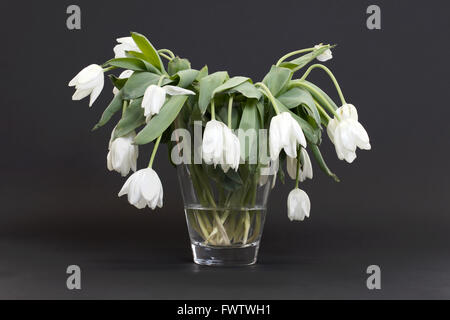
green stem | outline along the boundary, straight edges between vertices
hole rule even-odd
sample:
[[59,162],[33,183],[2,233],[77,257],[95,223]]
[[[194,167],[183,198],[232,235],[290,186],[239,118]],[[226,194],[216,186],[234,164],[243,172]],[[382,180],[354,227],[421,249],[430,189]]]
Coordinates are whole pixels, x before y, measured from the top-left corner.
[[104,73],[115,69],[118,67],[115,66],[109,66],[111,67],[103,68],[103,71]]
[[319,111],[320,112],[326,117],[328,121],[332,120],[332,119],[326,112],[323,108],[317,101],[317,100],[313,98],[314,102],[316,106],[316,107]]
[[155,145],[153,149],[153,150],[149,163],[148,167],[151,168],[153,164],[154,159],[162,137],[162,135],[158,137],[155,143]]
[[298,147],[297,150],[297,158],[296,173],[295,188],[298,188],[299,182],[300,160],[300,147]]
[[213,98],[210,103],[211,103],[211,119],[214,120],[215,120],[215,105],[214,98]]
[[232,108],[234,96],[232,95],[230,95],[228,107],[228,126],[231,130],[232,124]]
[[162,75],[160,76],[162,77],[160,77],[157,85],[160,86],[162,85],[163,81],[165,78],[169,78],[168,75],[164,74]]
[[260,82],[256,83],[255,86],[257,86],[261,87],[260,90],[271,102],[274,109],[277,115],[281,113],[280,112],[276,104],[276,102],[275,98],[270,91],[270,90],[264,83]]
[[346,102],[341,89],[335,77],[329,68],[321,64],[313,64],[315,65],[311,65],[300,79],[300,81],[302,81],[306,79],[306,78],[313,69],[318,68],[319,68],[325,71],[331,79],[338,93],[341,100],[342,104],[346,104]]
[[126,109],[128,106],[128,100],[124,100],[123,102],[122,113],[122,117],[125,113]]
[[312,48],[307,48],[305,49],[297,50],[289,53],[280,58],[277,63],[276,66],[278,66],[286,59],[290,57],[301,53],[313,51],[316,49]]
[[321,97],[324,102],[325,100],[325,107],[338,119],[336,120],[340,120],[340,117],[331,105],[325,98],[325,97],[312,87],[307,84],[307,83],[300,80],[296,80],[291,82],[291,86],[294,87],[303,87],[307,89],[309,91],[314,93],[314,95],[319,96]]
[[166,55],[167,54],[161,53],[158,54],[162,57],[163,57],[169,61],[172,61],[172,58],[171,57]]
[[159,49],[158,52],[158,54],[163,55],[166,57],[164,58],[169,58],[163,53],[165,53],[169,54],[170,58],[169,60],[171,60],[175,58],[175,55],[171,50],[167,49]]

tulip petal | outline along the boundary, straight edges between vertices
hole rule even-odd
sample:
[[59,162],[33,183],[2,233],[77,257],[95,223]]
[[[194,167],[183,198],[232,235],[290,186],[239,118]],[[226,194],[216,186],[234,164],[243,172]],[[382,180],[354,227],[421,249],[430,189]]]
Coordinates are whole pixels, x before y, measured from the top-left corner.
[[294,180],[296,179],[297,162],[297,158],[293,158],[289,156],[287,156],[286,161],[286,166],[289,177]]
[[128,193],[129,191],[130,184],[133,178],[133,175],[131,176],[127,179],[125,183],[121,189],[118,194],[118,197],[120,197]]
[[303,148],[302,148],[300,152],[301,161],[302,165],[302,168],[300,172],[299,180],[302,182],[306,180],[307,178],[312,179],[313,177],[313,173],[312,164],[309,156],[307,151]]
[[72,97],[72,100],[80,100],[86,97],[90,94],[91,94],[91,89],[87,89],[85,90],[76,90]]
[[185,89],[180,87],[168,85],[167,85],[163,87],[167,95],[168,94],[173,96],[178,95],[195,95],[195,93],[193,91]]
[[144,116],[148,117],[147,116],[151,115],[158,114],[165,101],[166,94],[165,90],[158,86],[154,85],[150,85],[144,93],[144,97],[141,105],[144,110]]
[[90,99],[89,107],[91,107],[100,94],[104,86],[104,78],[102,77],[99,85],[96,86],[93,90],[91,94]]

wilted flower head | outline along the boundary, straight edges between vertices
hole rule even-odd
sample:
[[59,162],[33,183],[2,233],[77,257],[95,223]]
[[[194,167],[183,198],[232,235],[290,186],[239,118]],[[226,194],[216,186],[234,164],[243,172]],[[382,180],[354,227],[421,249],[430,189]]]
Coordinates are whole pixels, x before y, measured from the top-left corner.
[[269,140],[270,156],[272,160],[276,160],[278,157],[281,150],[284,149],[287,155],[295,159],[297,155],[297,145],[299,144],[304,147],[306,147],[306,139],[300,126],[296,120],[287,112],[283,112],[278,115],[273,117],[270,124],[269,135]]
[[163,204],[163,190],[161,182],[155,171],[151,168],[145,168],[147,169],[142,169],[132,174],[127,180],[118,194],[119,197],[128,193],[128,202],[141,210],[147,206],[153,210],[157,206],[161,208]]
[[117,44],[113,49],[113,50],[115,54],[115,58],[121,58],[126,57],[126,51],[132,51],[141,52],[137,45],[135,43],[132,37],[122,37],[115,40],[120,44]]
[[119,172],[122,176],[126,176],[130,170],[136,171],[137,162],[138,154],[138,146],[133,144],[133,140],[136,135],[134,131],[124,136],[113,139],[114,131],[113,129],[109,146],[109,151],[107,157],[107,166],[110,171],[115,171]]
[[292,221],[303,221],[305,217],[309,217],[311,205],[310,200],[306,192],[298,188],[294,188],[289,194],[287,203],[288,209],[288,218]]
[[339,120],[335,117],[331,120],[329,122],[327,129],[328,136],[335,146],[336,152],[339,159],[341,160],[345,159],[349,163],[353,162],[356,157],[356,151],[357,147],[366,150],[370,150],[371,148],[369,137],[365,129],[358,121],[358,114],[356,108],[350,104],[345,104],[335,111],[339,116]]
[[76,91],[72,97],[72,100],[80,100],[90,95],[90,101],[89,106],[93,106],[92,105],[100,94],[103,88],[104,84],[104,75],[103,68],[96,64],[91,64],[83,69],[69,82],[69,86],[75,86]]

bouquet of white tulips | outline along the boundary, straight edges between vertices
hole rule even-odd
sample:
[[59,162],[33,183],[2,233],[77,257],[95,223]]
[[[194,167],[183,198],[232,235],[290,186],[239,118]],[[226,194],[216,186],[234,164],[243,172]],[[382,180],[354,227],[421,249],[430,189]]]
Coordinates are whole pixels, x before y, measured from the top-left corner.
[[[338,158],[350,163],[355,160],[357,148],[367,150],[371,148],[367,132],[359,122],[356,108],[347,102],[336,79],[330,70],[322,64],[307,65],[315,60],[324,62],[332,58],[331,45],[318,45],[286,54],[275,63],[261,82],[254,82],[247,76],[231,76],[224,71],[210,73],[207,66],[195,70],[187,59],[178,57],[169,49],[157,49],[141,34],[131,32],[131,37],[117,39],[118,43],[114,48],[115,57],[102,65],[93,64],[85,68],[70,81],[69,86],[75,86],[76,92],[71,99],[79,100],[90,95],[89,107],[94,103],[104,87],[104,73],[118,69],[124,69],[118,76],[108,75],[114,87],[112,100],[103,113],[94,130],[103,126],[118,114],[118,121],[112,131],[107,157],[107,169],[118,172],[124,177],[133,171],[119,192],[119,196],[127,194],[129,202],[139,209],[161,207],[163,203],[163,185],[158,175],[152,167],[159,144],[164,143],[169,145],[170,160],[177,165],[193,159],[190,165],[198,198],[211,206],[216,206],[207,185],[202,184],[203,177],[214,179],[224,195],[222,205],[241,207],[251,200],[252,189],[268,181],[262,169],[275,168],[274,178],[269,180],[273,187],[276,177],[284,179],[284,167],[296,185],[287,198],[288,217],[292,220],[302,220],[309,216],[311,204],[307,193],[298,187],[300,182],[314,177],[310,157],[311,153],[321,170],[338,182],[337,176],[327,167],[319,149],[324,126],[329,138],[334,145]],[[200,232],[205,240],[224,244],[231,239],[230,233],[241,239],[246,239],[245,232],[224,230],[223,225],[227,218],[225,213],[216,217],[217,225],[198,225]],[[340,107],[318,86],[306,79],[314,68],[326,72],[334,84],[340,99]],[[181,140],[177,130],[193,132],[195,123],[199,128],[201,142],[191,150],[179,147]],[[154,142],[147,168],[137,170],[137,161],[140,145]],[[268,134],[252,136],[240,135],[251,130],[268,130]],[[294,79],[294,74],[304,68],[307,69],[300,78]],[[251,180],[249,172],[256,173]],[[184,160],[174,159],[174,154]]]

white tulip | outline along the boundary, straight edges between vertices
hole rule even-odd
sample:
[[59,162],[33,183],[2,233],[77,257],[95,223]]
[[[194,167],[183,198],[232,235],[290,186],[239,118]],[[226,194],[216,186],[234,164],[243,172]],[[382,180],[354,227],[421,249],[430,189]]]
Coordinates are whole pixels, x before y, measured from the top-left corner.
[[[327,49],[321,54],[316,57],[317,60],[321,62],[324,62],[328,60],[332,59],[332,53],[330,49]],[[313,47],[316,49],[319,49],[323,46],[321,45],[317,45]]]
[[278,157],[281,150],[284,149],[287,155],[295,159],[297,155],[297,143],[306,148],[306,139],[300,126],[296,120],[287,112],[283,112],[278,115],[273,117],[270,124],[269,135],[269,146],[271,159],[275,161]]
[[166,94],[174,96],[177,95],[196,95],[193,91],[178,87],[169,85],[162,87],[155,85],[150,85],[145,91],[141,106],[144,110],[144,116],[148,117],[158,113],[164,104],[166,96]]
[[221,164],[222,168],[225,173],[231,168],[237,171],[239,166],[240,160],[240,142],[238,137],[233,133],[231,129],[225,126],[223,130],[223,142],[224,140],[223,147],[224,147],[223,154],[223,159]]
[[366,150],[370,150],[371,148],[369,137],[365,129],[358,121],[358,116],[356,108],[350,104],[345,104],[335,111],[339,116],[340,120],[337,120],[336,117],[329,121],[327,128],[327,132],[330,139],[334,144],[337,155],[340,160],[345,160],[349,163],[352,163],[356,157],[356,151],[357,147]]
[[147,206],[153,210],[157,206],[161,208],[163,204],[163,190],[161,182],[156,172],[151,168],[145,168],[147,169],[142,169],[132,174],[127,180],[118,194],[119,198],[123,195],[128,194],[128,202],[141,210]]
[[[126,70],[124,71],[120,74],[118,78],[121,79],[126,79],[130,77],[134,72],[133,70]],[[116,95],[119,91],[115,86],[113,89],[113,94]]]
[[215,120],[210,120],[206,125],[203,136],[202,147],[202,158],[206,164],[214,164],[214,166],[218,165],[223,163],[224,155],[224,132],[227,128],[225,124],[219,121]]
[[[313,177],[313,173],[311,161],[309,156],[307,152],[304,148],[301,148],[300,155],[300,160],[301,166],[299,166],[299,181],[304,182],[307,178],[312,179]],[[295,180],[296,178],[297,162],[297,158],[292,158],[288,156],[286,161],[287,171],[290,177]]]
[[294,188],[289,194],[287,203],[288,211],[288,218],[292,221],[303,221],[305,217],[309,217],[311,205],[310,200],[306,192],[298,188]]
[[107,155],[107,166],[110,171],[115,171],[119,172],[122,176],[126,176],[130,170],[136,171],[136,166],[138,155],[138,146],[133,144],[134,138],[136,135],[134,131],[125,136],[113,139],[114,131],[113,129],[109,146],[109,151]]
[[72,97],[72,100],[80,100],[90,95],[90,101],[89,106],[93,106],[92,105],[100,94],[103,88],[104,84],[104,72],[102,67],[96,64],[91,64],[79,72],[69,83],[69,87],[75,86],[76,91]]
[[238,138],[231,129],[227,127],[224,123],[216,120],[211,120],[206,125],[203,137],[202,148],[202,158],[206,164],[212,164],[215,166],[220,164],[224,172],[226,172],[231,168],[238,171],[240,160],[240,142]]
[[132,51],[141,52],[137,45],[135,43],[132,37],[122,37],[115,40],[120,44],[117,44],[113,49],[113,50],[115,54],[115,58],[122,58],[126,57],[126,51]]

